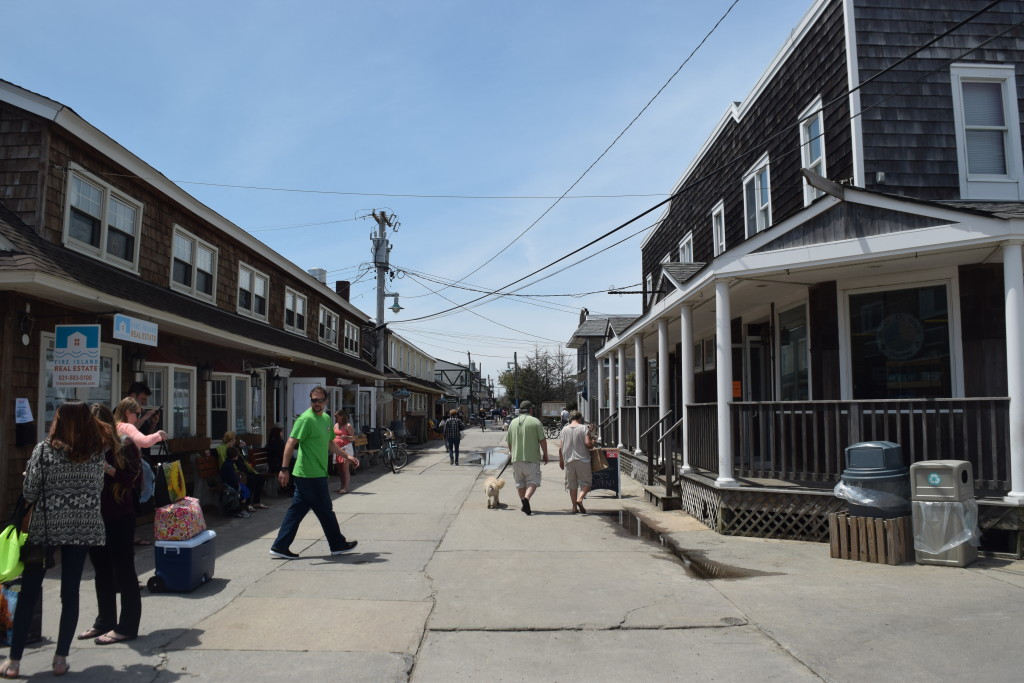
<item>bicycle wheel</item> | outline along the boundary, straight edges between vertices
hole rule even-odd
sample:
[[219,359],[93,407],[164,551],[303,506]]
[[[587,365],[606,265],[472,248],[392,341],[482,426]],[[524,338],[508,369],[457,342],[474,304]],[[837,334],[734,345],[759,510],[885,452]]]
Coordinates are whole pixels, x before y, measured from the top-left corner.
[[396,473],[401,469],[405,467],[408,462],[409,455],[405,448],[397,447],[391,451],[391,461],[392,471]]
[[386,447],[382,452],[382,457],[386,466],[390,469],[392,473],[396,473],[397,471],[394,464],[394,447]]

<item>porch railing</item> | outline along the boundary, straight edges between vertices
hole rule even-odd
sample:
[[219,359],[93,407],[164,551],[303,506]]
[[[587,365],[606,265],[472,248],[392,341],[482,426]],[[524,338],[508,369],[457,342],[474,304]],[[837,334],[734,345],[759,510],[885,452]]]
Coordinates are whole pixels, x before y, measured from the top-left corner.
[[[837,481],[845,466],[845,447],[857,442],[885,440],[901,444],[906,463],[942,459],[966,460],[973,464],[976,486],[981,489],[1009,490],[1008,460],[1009,440],[1008,397],[917,400],[825,401],[793,402],[735,402],[730,405],[735,476],[828,482]],[[713,473],[718,473],[716,404],[694,404],[687,406],[690,465]]]

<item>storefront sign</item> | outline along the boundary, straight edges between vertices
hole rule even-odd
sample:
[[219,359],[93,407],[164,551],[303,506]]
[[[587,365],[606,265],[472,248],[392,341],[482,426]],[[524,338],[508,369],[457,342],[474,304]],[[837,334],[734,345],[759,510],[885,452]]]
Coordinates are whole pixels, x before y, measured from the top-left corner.
[[98,387],[100,376],[100,325],[56,325],[55,330],[53,380],[53,387]]
[[114,339],[129,341],[151,346],[158,346],[158,324],[121,314],[115,314],[113,334]]

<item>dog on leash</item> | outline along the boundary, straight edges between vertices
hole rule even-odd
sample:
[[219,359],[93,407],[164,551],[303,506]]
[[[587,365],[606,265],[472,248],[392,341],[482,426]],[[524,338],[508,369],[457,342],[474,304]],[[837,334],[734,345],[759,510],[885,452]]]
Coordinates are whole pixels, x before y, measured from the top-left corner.
[[499,491],[505,485],[505,480],[492,477],[485,480],[484,486],[487,502],[487,509],[499,509]]

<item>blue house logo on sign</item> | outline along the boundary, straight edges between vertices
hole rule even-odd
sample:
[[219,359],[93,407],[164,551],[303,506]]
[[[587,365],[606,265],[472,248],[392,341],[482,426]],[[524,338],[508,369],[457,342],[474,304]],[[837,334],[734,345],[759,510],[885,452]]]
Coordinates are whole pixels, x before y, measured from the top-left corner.
[[942,483],[941,476],[937,473],[932,472],[928,476],[928,483],[933,486],[937,486]]

